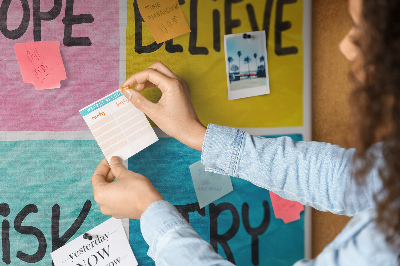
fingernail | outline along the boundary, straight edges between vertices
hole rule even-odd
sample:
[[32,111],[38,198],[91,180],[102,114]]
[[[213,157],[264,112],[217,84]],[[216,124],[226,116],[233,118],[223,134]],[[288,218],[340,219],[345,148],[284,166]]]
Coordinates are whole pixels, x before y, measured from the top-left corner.
[[122,162],[121,158],[117,157],[118,156],[113,156],[110,160],[110,164],[114,164],[113,165],[122,163]]
[[125,89],[123,92],[124,96],[129,100],[131,100],[133,93],[131,89]]

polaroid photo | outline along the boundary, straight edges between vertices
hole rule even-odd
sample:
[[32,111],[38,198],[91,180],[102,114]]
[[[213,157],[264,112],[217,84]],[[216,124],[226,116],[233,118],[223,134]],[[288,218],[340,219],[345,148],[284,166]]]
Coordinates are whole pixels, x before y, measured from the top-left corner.
[[249,32],[227,35],[224,36],[225,52],[226,68],[228,92],[228,100],[238,99],[267,94],[270,94],[269,82],[266,45],[265,31],[258,31],[254,32]]

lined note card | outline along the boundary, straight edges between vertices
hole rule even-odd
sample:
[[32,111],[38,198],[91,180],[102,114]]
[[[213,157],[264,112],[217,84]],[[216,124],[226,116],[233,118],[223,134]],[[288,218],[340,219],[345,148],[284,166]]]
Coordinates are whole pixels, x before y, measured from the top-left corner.
[[144,114],[128,101],[128,99],[118,90],[94,103],[80,110],[81,114],[99,145],[108,162],[112,156],[117,156],[125,160],[157,141],[158,138]]

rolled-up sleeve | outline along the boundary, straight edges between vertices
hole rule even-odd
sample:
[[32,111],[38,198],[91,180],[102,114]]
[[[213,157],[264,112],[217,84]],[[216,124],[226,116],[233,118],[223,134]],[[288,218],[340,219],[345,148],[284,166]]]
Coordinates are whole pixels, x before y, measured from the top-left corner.
[[261,187],[271,191],[286,199],[296,201],[323,211],[352,216],[375,206],[373,196],[381,187],[378,170],[374,169],[363,186],[358,186],[351,176],[352,170],[352,158],[356,149],[345,149],[335,145],[317,142],[293,141],[290,137],[270,138],[263,138],[256,136],[252,136],[242,130],[210,124],[209,123],[203,144],[202,157],[202,162],[209,171],[241,178]]

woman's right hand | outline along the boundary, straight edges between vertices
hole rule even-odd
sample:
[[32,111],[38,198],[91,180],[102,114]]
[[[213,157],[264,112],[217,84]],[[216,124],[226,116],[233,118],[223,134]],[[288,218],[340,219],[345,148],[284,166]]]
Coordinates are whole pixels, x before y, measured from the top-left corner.
[[[143,112],[162,130],[170,136],[175,138],[186,145],[194,149],[201,151],[206,131],[206,127],[202,125],[197,116],[190,100],[189,94],[185,83],[170,70],[170,69],[160,62],[157,62],[145,70],[135,74],[130,77],[122,84],[121,89],[123,93],[130,101],[137,108]],[[158,87],[162,93],[162,97],[157,103],[153,103],[146,99],[140,92],[149,87]],[[136,84],[136,90],[133,88]],[[126,89],[127,85],[130,89]]]

